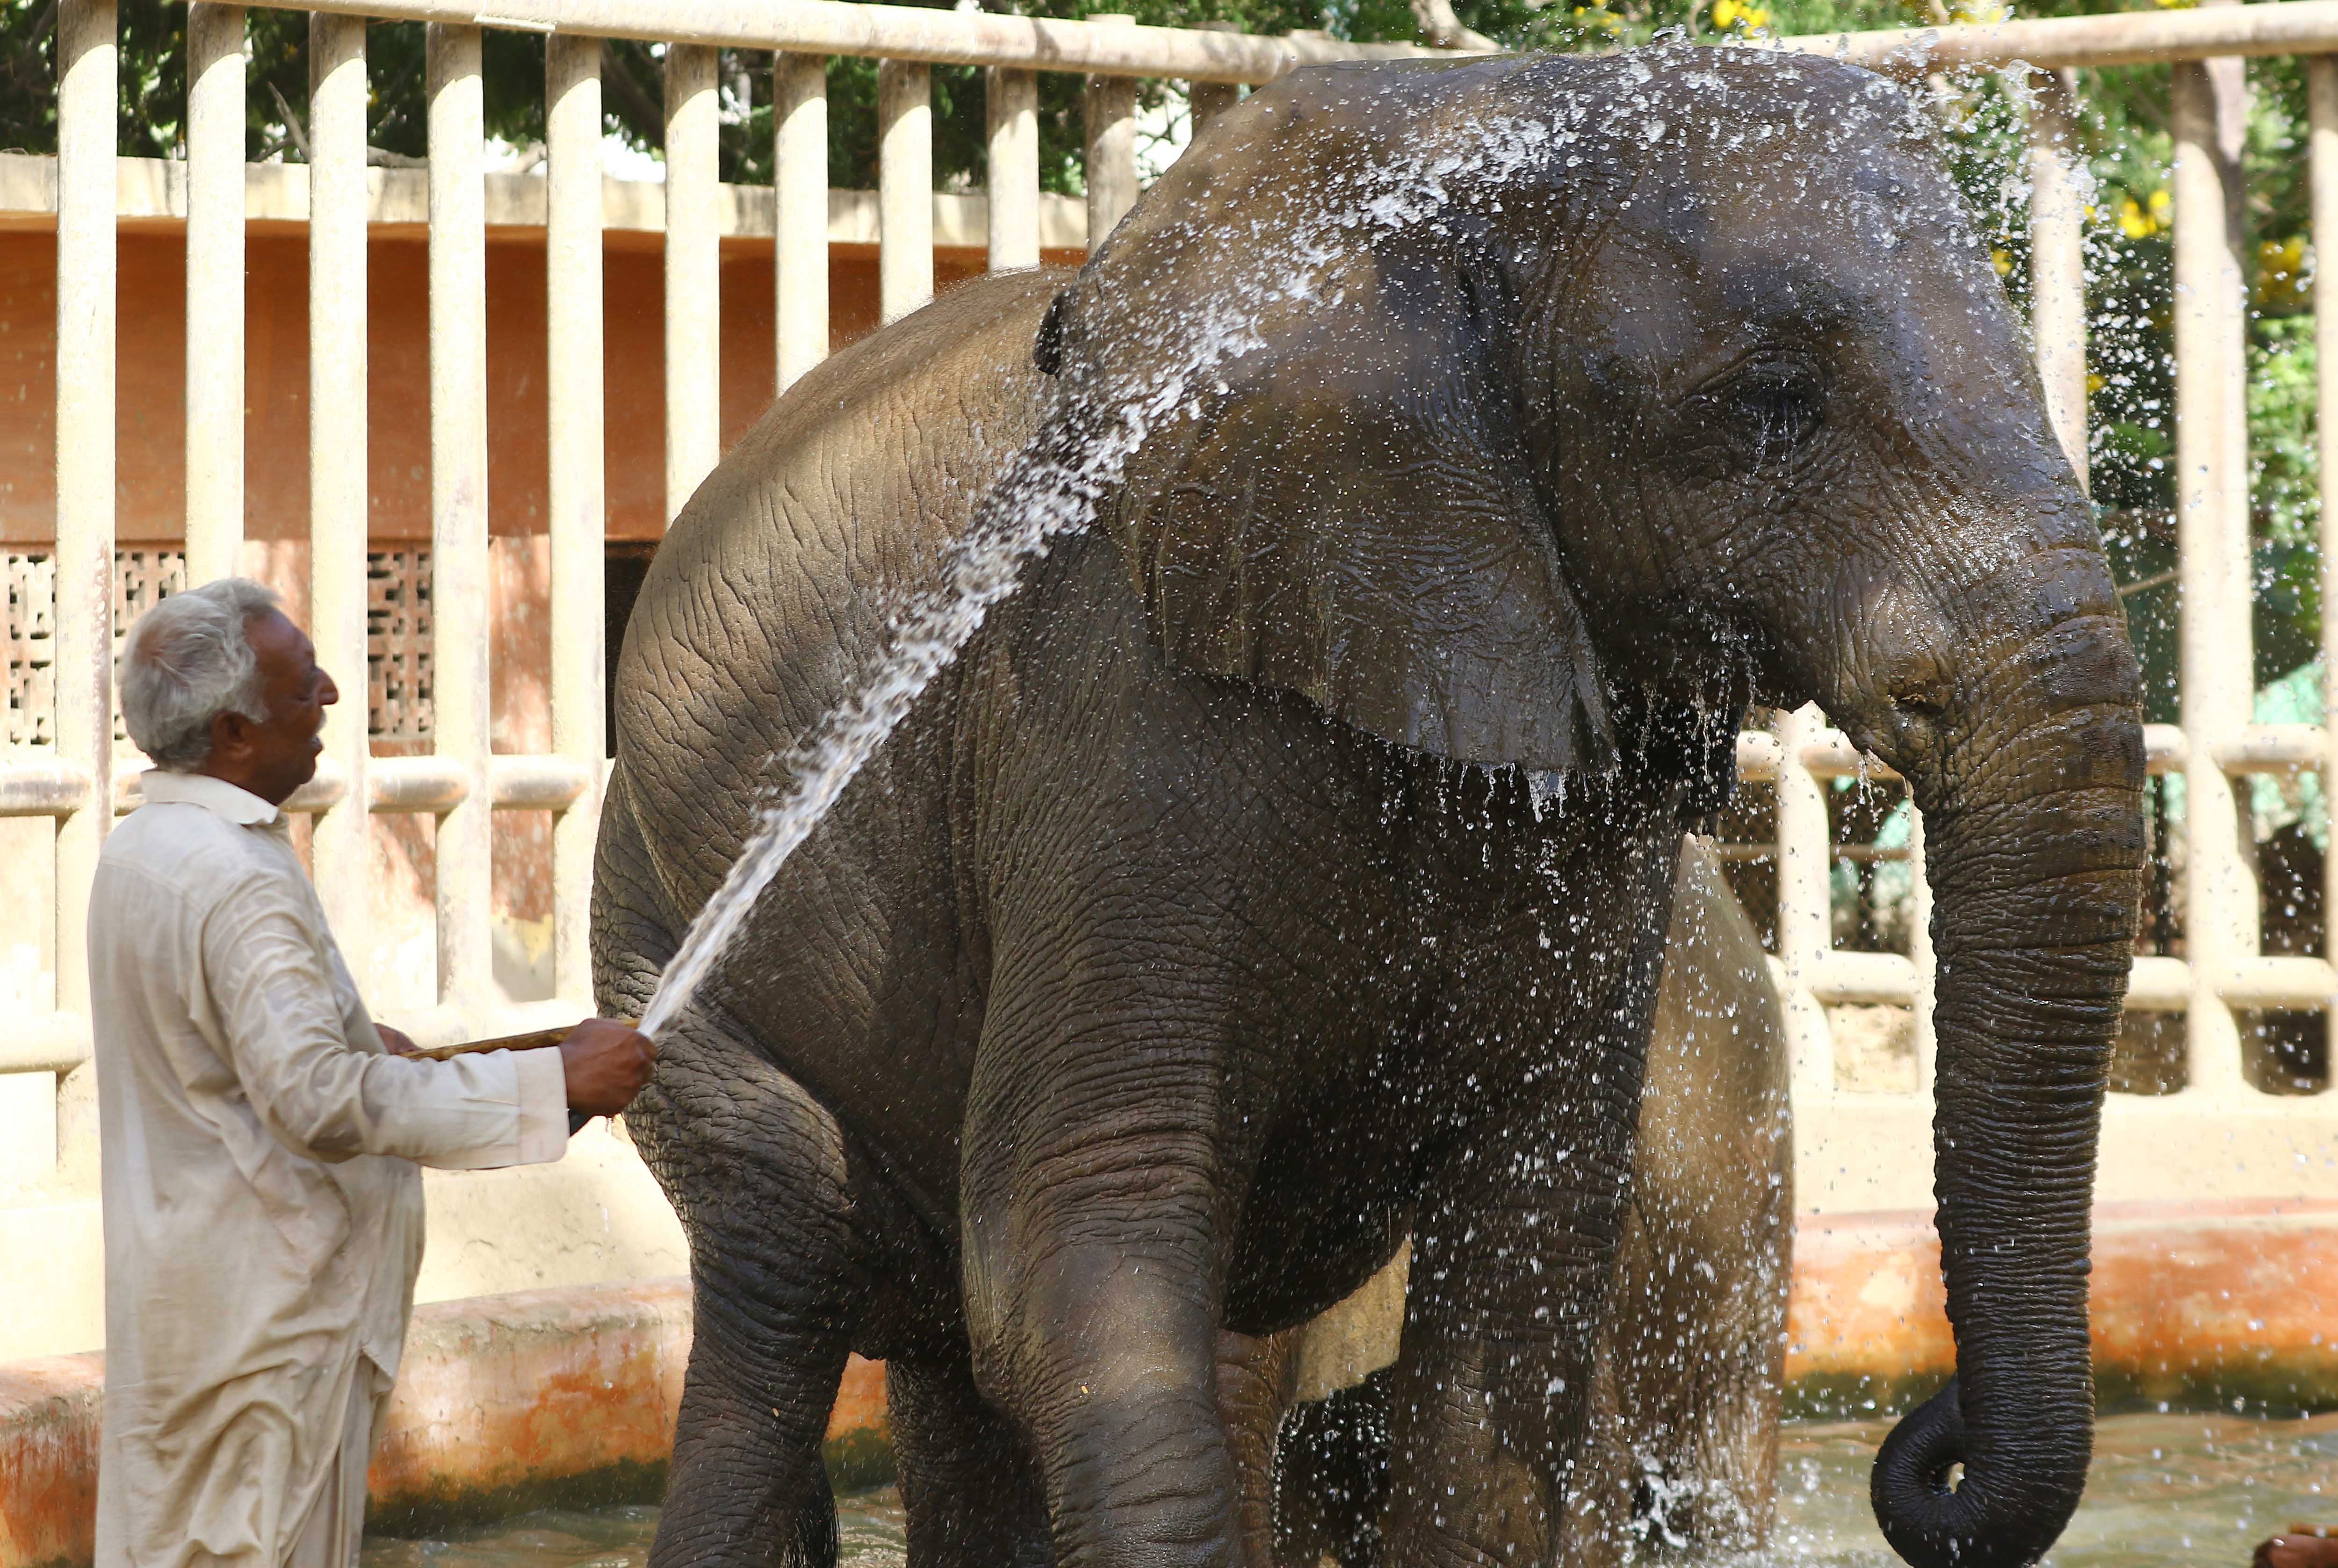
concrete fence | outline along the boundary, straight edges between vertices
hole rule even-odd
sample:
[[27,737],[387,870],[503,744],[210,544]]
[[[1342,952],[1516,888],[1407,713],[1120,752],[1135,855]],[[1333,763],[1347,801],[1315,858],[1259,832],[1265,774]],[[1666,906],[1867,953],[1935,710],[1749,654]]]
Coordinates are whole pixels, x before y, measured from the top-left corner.
[[[373,816],[428,818],[435,1004],[395,1019],[427,1043],[570,1020],[590,1006],[585,910],[604,761],[604,229],[637,200],[603,177],[601,38],[664,42],[664,182],[653,225],[663,257],[663,516],[670,520],[720,457],[724,237],[771,234],[771,391],[781,390],[830,351],[832,237],[874,214],[879,317],[891,321],[933,295],[938,249],[980,243],[991,269],[1027,266],[1109,230],[1136,198],[1136,78],[1182,82],[1197,122],[1303,62],[1430,53],[1412,47],[1136,26],[1122,16],[1066,22],[810,0],[497,0],[492,12],[448,0],[359,0],[311,13],[306,170],[244,166],[245,8],[193,0],[184,165],[115,159],[116,18],[113,0],[63,0],[55,162],[5,161],[54,232],[54,523],[45,721],[0,755],[0,815],[51,820],[50,866],[0,867],[8,897],[46,897],[54,995],[0,1032],[0,1139],[66,1161],[94,1131],[58,1111],[88,1094],[84,916],[92,867],[113,816],[135,804],[136,758],[118,747],[110,671],[117,611],[116,231],[138,189],[184,223],[185,581],[237,571],[245,549],[247,224],[258,211],[300,220],[307,239],[308,622],[328,669],[362,670],[368,655],[368,224],[427,225],[428,531],[434,723],[419,754],[378,754],[362,702],[331,711],[319,777],[290,803],[309,820],[316,880],[346,946],[366,946]],[[2338,0],[1782,40],[1911,76],[1965,64],[2025,69],[2031,79],[2033,311],[2038,368],[2058,431],[2084,473],[2087,397],[2081,207],[2069,160],[2073,66],[2172,58],[2183,725],[2151,730],[2151,768],[2186,779],[2185,953],[2137,958],[2130,1015],[2182,1018],[2181,1088],[2114,1097],[2107,1118],[2101,1194],[2107,1202],[2338,1199],[2338,1112],[2328,1095],[2266,1093],[2246,1071],[2243,1035],[2259,1012],[2328,1013],[2338,985],[2330,958],[2261,953],[2255,849],[2242,775],[2338,771],[2338,729],[2253,725],[2245,277],[2215,142],[2209,58],[2338,51]],[[1897,782],[1809,709],[1741,737],[1743,776],[1773,808],[1762,840],[1725,850],[1775,875],[1776,966],[1791,1003],[1801,1204],[1821,1214],[1926,1210],[1930,1204],[1930,986],[1920,819],[1895,843],[1842,843],[1828,810],[1833,779]],[[491,225],[541,233],[547,450],[549,746],[498,754],[491,732],[487,244]],[[51,1259],[0,1287],[0,1357],[94,1347],[95,1204],[19,1169],[20,1202],[0,1192],[0,1257]],[[599,1197],[605,1236],[563,1268],[451,1269],[426,1296],[673,1272],[679,1239],[619,1135],[588,1151],[561,1202]],[[496,810],[551,813],[551,999],[514,1004],[494,979]],[[484,158],[480,39],[489,27],[546,34],[546,176],[490,177]],[[367,169],[367,17],[427,22],[427,172]],[[776,180],[767,194],[718,182],[716,50],[773,51]],[[989,188],[981,202],[932,192],[931,64],[987,66]],[[873,202],[829,191],[825,55],[879,57],[879,189]],[[1039,187],[1036,73],[1086,74],[1086,221],[1079,233]],[[1836,930],[1838,867],[1906,867],[1905,952],[1863,951]],[[433,1248],[460,1257],[516,1228],[475,1176],[438,1180]],[[2338,63],[2311,64],[2315,228],[2338,225]],[[1863,1076],[1848,1042],[1897,1030],[1905,1073]],[[2338,475],[2323,470],[2324,603],[2338,603]],[[2322,408],[2338,407],[2338,354],[2323,357]],[[2338,617],[2323,625],[2324,671],[2338,668]],[[2326,289],[2318,319],[2338,323],[2338,289]]]

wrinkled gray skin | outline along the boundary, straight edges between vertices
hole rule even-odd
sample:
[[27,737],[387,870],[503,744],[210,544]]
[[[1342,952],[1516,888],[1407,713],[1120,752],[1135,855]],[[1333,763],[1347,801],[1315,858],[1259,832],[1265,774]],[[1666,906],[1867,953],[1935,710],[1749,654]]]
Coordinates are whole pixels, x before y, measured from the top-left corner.
[[807,377],[724,461],[661,551],[627,637],[594,916],[604,1005],[635,1010],[746,833],[766,758],[802,738],[882,649],[889,605],[931,577],[948,543],[1049,508],[1095,520],[1035,564],[770,890],[694,1015],[673,1027],[633,1125],[691,1235],[698,1325],[656,1562],[819,1561],[833,1536],[817,1438],[848,1348],[886,1357],[919,1562],[1203,1564],[1241,1560],[1237,1473],[1214,1394],[1217,1332],[1274,1332],[1321,1312],[1415,1239],[1380,1530],[1386,1563],[1549,1562],[1560,1556],[1631,1171],[1648,1024],[1682,829],[1723,796],[1743,704],[1811,701],[1911,781],[1935,897],[1939,1220],[1960,1378],[1903,1423],[1877,1461],[1873,1497],[1888,1540],[1924,1568],[2029,1562],[2076,1507],[2092,1438],[2085,1293],[2091,1179],[2105,1066],[2127,972],[2141,850],[2139,680],[2096,533],[2047,425],[2019,331],[1911,113],[1881,80],[1830,62],[1676,51],[1304,70],[1245,101],[1189,150],[1030,329],[1052,278],[966,290]]
[[[1793,1209],[1788,1059],[1783,1016],[1758,937],[1703,840],[1690,838],[1681,858],[1662,979],[1652,1018],[1636,1156],[1612,1299],[1595,1340],[1592,1410],[1562,1558],[1569,1568],[1601,1568],[1652,1554],[1697,1562],[1763,1546],[1773,1514]],[[1398,1354],[1406,1269],[1399,1261],[1321,1318],[1267,1338],[1221,1337],[1220,1406],[1241,1470],[1243,1524],[1252,1561],[1313,1568],[1326,1556],[1348,1568],[1368,1568],[1379,1560],[1378,1516],[1388,1489],[1389,1366]]]

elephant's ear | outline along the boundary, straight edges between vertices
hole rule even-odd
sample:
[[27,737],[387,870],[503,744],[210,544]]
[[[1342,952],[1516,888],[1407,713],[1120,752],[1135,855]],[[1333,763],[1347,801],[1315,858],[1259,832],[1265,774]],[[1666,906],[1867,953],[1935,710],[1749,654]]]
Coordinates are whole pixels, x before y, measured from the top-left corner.
[[1587,629],[1561,568],[1554,521],[1535,494],[1492,320],[1499,317],[1449,250],[1367,252],[1301,299],[1272,308],[1252,338],[1259,346],[1205,372],[1196,412],[1157,427],[1130,460],[1119,504],[1109,514],[1154,634],[1171,659],[1206,671],[1302,691],[1335,715],[1389,740],[1463,760],[1561,769],[1605,767],[1614,755],[1613,736]]

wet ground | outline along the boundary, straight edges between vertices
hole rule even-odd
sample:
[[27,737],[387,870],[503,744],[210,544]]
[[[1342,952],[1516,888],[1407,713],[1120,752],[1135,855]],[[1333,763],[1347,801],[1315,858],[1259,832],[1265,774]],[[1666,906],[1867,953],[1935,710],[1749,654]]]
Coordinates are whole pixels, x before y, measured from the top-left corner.
[[[2338,1415],[2283,1422],[2182,1414],[2111,1417],[2101,1425],[2088,1499],[2048,1564],[2065,1568],[2242,1568],[2256,1542],[2294,1522],[2338,1523]],[[1873,1525],[1866,1503],[1868,1465],[1888,1423],[1789,1426],[1783,1451],[1777,1544],[1760,1561],[1784,1568],[1881,1568],[1895,1562]],[[657,1510],[639,1506],[576,1513],[546,1511],[439,1541],[370,1541],[361,1568],[625,1568],[644,1563]],[[904,1560],[898,1497],[889,1489],[841,1500],[839,1507],[844,1568],[891,1568]]]

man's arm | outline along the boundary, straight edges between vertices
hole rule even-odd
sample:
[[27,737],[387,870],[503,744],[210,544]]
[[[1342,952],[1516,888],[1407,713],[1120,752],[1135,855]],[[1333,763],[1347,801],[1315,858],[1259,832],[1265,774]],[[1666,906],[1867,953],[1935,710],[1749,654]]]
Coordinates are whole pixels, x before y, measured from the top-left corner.
[[[240,1082],[275,1136],[301,1153],[330,1161],[365,1153],[393,1154],[443,1168],[477,1168],[557,1160],[566,1142],[570,1065],[563,1052],[495,1053],[439,1062],[350,1049],[330,981],[300,916],[262,884],[223,901],[205,924],[203,946],[206,975]],[[623,1043],[598,1039],[579,1054],[589,1078],[576,1109],[599,1110],[629,1081],[646,1082],[648,1050],[619,1050]]]

